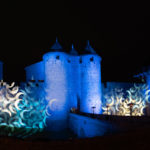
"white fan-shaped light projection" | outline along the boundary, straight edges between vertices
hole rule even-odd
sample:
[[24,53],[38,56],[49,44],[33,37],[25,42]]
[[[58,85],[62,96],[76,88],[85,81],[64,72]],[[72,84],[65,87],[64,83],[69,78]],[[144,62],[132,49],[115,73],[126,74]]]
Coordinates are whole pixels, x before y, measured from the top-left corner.
[[[19,128],[25,131],[20,133],[22,133],[24,137],[27,136],[31,135],[36,132],[42,131],[42,130],[46,125],[46,117],[47,119],[46,110],[46,106],[42,97],[43,97],[41,88],[35,85],[37,84],[30,82],[29,83],[25,85],[24,90],[20,90],[18,86],[14,86],[15,82],[10,85],[5,82],[1,81],[0,84],[0,129],[2,126],[3,130],[3,131],[7,132],[6,134],[11,135],[15,135],[15,128]],[[19,133],[18,136],[22,136]],[[5,134],[3,133],[1,132],[0,134]],[[11,128],[11,133],[10,130],[10,126]]]
[[105,102],[105,103],[102,108],[103,110],[103,114],[112,115],[130,116],[140,116],[144,115],[144,109],[146,106],[146,101],[149,102],[149,97],[150,90],[148,90],[148,86],[144,84],[145,85],[139,86],[138,87],[135,83],[134,86],[128,90],[127,90],[124,94],[122,89],[116,89],[112,92],[111,90],[111,94],[109,93],[108,93],[104,96]]

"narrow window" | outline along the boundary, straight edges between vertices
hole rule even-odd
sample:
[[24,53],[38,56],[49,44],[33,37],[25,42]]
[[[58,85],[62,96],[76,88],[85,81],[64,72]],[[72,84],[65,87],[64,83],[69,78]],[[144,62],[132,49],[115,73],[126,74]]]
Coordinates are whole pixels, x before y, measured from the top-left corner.
[[31,80],[29,81],[35,83],[35,80]]
[[55,58],[59,60],[61,58],[59,56],[55,56],[57,57]]
[[94,59],[92,56],[90,59],[91,62],[95,60]]
[[38,80],[38,82],[44,82],[44,80]]
[[37,82],[36,84],[37,88],[39,85]]
[[79,63],[80,61],[80,65],[82,63],[82,59],[80,57]]

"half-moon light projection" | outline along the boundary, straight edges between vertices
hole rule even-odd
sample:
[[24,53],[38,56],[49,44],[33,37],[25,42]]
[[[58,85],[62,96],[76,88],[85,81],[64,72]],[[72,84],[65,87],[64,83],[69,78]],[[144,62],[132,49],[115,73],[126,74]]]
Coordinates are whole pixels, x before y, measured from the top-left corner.
[[122,89],[115,89],[114,92],[108,93],[104,96],[105,102],[103,105],[102,110],[103,108],[103,114],[112,115],[130,116],[140,116],[144,115],[144,108],[146,108],[146,102],[150,103],[149,102],[149,100],[148,100],[150,96],[149,95],[150,90],[148,90],[148,86],[144,84],[145,85],[139,86],[135,85],[124,93]]

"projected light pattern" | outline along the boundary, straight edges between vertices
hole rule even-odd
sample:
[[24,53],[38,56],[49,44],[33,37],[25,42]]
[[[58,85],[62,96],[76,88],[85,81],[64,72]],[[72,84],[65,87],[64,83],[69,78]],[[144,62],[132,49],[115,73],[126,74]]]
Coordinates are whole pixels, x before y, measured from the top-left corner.
[[145,93],[146,97],[145,95],[146,102],[150,103],[150,90],[147,90]]
[[[45,125],[47,115],[46,114],[46,107],[43,100],[41,98],[38,94],[39,90],[33,83],[29,83],[29,86],[26,85],[24,90],[19,90],[19,86],[13,86],[15,85],[14,81],[10,86],[5,82],[1,81],[0,84],[0,126],[1,130],[0,134],[3,135],[7,135],[12,136],[14,135],[18,137],[25,137],[33,134],[40,131],[44,128],[46,124]],[[16,129],[18,133],[16,135]]]
[[47,115],[46,114],[46,106],[44,102],[44,93],[40,87],[36,86],[36,84],[31,82],[30,81],[28,86],[26,83],[24,90],[20,90],[24,93],[23,94],[22,100],[20,104],[21,109],[19,114],[23,121],[26,125],[26,126],[36,128],[43,129],[46,124],[45,125]]
[[114,89],[116,90],[109,92],[111,93],[107,93],[104,97],[106,101],[105,104],[106,105],[101,108],[104,110],[103,114],[114,115],[118,115],[116,114],[120,113],[120,110],[118,109],[120,104],[121,104],[124,99],[123,98],[123,94],[122,89]]
[[19,92],[19,88],[16,86],[15,88],[14,85],[16,83],[12,83],[10,86],[5,82],[1,81],[0,84],[0,125],[4,125],[17,126],[23,125],[22,120],[20,118],[16,117],[17,113],[20,109],[18,105],[19,104],[21,100],[20,97],[23,93],[21,92]]
[[47,103],[47,109],[48,115],[50,112],[51,116],[47,119],[47,123],[49,127],[49,131],[50,130],[56,131],[61,130],[67,127],[67,120],[69,109],[69,82],[68,69],[69,71],[68,66],[71,64],[66,60],[68,60],[68,56],[66,53],[60,52],[50,52],[52,53],[48,53],[43,56],[44,61],[45,75],[45,80],[44,78],[45,84],[45,99]]
[[144,109],[146,106],[146,100],[148,101],[149,96],[148,94],[150,91],[148,90],[148,86],[144,85],[142,86],[138,86],[134,84],[134,87],[133,87],[128,90],[127,90],[125,94],[123,93],[123,89],[116,89],[110,93],[106,94],[104,98],[105,98],[106,101],[103,107],[102,108],[104,112],[102,113],[104,114],[113,115],[130,116],[140,116],[144,115]]

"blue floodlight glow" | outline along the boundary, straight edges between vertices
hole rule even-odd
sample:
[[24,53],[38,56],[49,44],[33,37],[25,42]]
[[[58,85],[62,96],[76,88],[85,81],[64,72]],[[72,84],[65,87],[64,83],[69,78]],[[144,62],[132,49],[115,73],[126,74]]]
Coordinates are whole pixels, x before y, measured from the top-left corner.
[[101,95],[102,97],[101,88],[101,67],[100,63],[101,59],[98,55],[94,55],[90,54],[91,55],[84,55],[81,57],[82,61],[81,66],[81,99],[80,108],[81,112],[89,113],[100,114],[101,114],[102,110],[101,105]]
[[[49,52],[43,56],[45,72],[45,98],[49,107],[48,108],[48,113],[52,115],[51,116],[48,120],[50,130],[57,130],[65,128],[67,123],[68,113],[69,112],[71,108],[75,108],[79,107],[80,111],[82,112],[100,114],[102,110],[101,107],[101,74],[100,63],[101,59],[98,55],[94,54],[84,55],[82,57],[69,55],[63,52]],[[57,129],[57,125],[59,126]],[[61,123],[61,128],[60,126]]]
[[77,56],[71,55],[69,59],[70,61],[69,65],[68,63],[69,68],[68,71],[69,71],[68,73],[69,87],[68,92],[69,90],[69,100],[70,98],[69,102],[70,108],[75,108],[76,110],[78,106],[80,102],[79,103],[79,99],[81,96],[81,91],[80,76],[80,71],[79,56]]
[[68,61],[67,63],[68,56],[66,53],[60,52],[52,52],[44,55],[43,60],[44,58],[45,78],[45,98],[49,106],[48,111],[51,115],[47,122],[48,122],[49,128],[51,130],[57,130],[61,129],[66,128],[67,124],[67,118],[69,110],[69,98],[68,100],[69,95],[68,90],[69,85],[68,66]]

